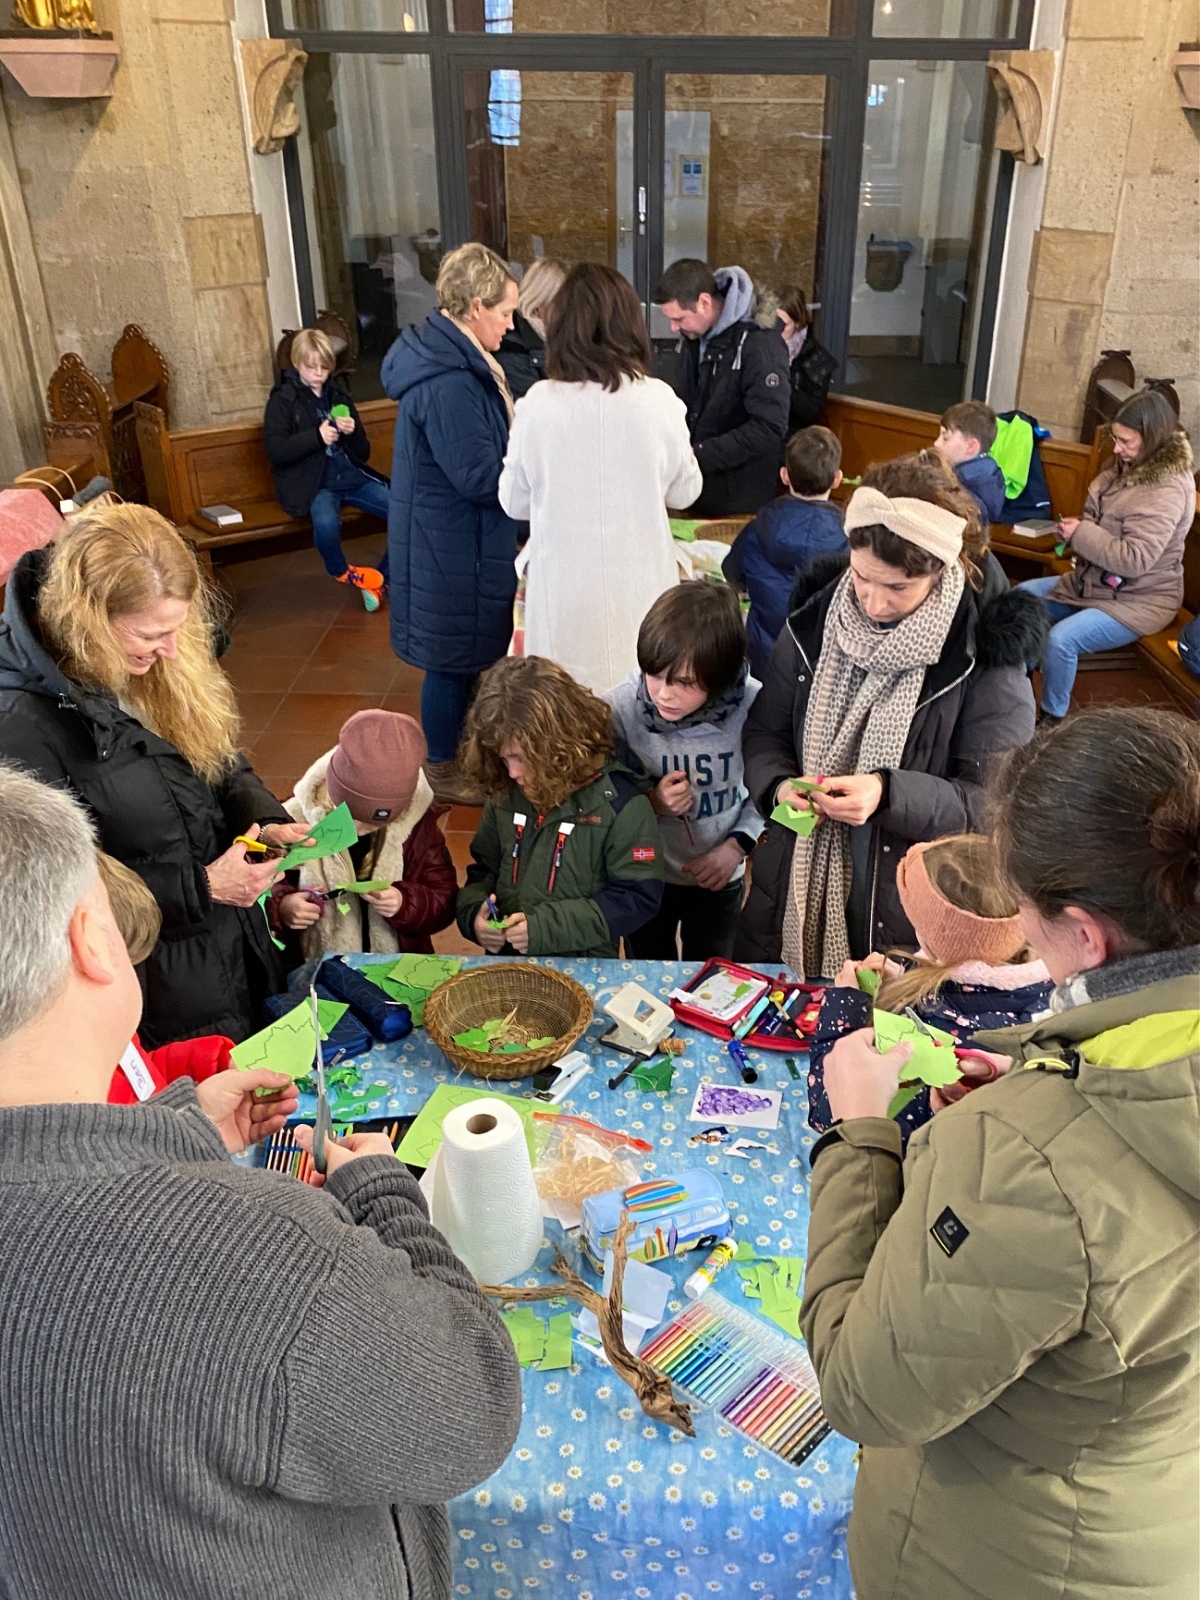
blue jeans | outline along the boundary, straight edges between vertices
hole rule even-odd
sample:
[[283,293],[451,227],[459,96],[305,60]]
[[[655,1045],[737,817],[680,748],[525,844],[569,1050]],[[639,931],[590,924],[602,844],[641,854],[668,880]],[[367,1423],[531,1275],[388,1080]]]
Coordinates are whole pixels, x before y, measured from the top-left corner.
[[1042,598],[1052,624],[1042,663],[1043,684],[1041,703],[1044,713],[1062,718],[1068,712],[1079,656],[1117,648],[1133,642],[1139,637],[1137,633],[1095,606],[1080,607],[1045,598],[1061,580],[1056,576],[1024,581],[1019,588]]
[[422,726],[426,737],[430,762],[444,762],[453,760],[456,754],[468,705],[480,675],[426,670],[422,684],[420,705]]
[[[387,485],[370,476],[351,462],[331,457],[328,461],[322,483],[310,506],[314,543],[330,575],[338,579],[346,572],[348,564],[342,549],[340,535],[340,509],[344,503],[379,517],[386,523],[389,504],[389,490]],[[387,580],[386,549],[378,568]]]

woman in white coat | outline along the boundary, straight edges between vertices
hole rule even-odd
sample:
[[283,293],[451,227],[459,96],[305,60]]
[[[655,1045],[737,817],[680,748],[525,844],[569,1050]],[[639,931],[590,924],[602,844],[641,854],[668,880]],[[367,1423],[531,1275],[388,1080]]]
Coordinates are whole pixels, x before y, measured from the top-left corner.
[[553,303],[547,327],[547,377],[518,402],[499,487],[500,504],[513,518],[530,521],[530,539],[521,556],[527,563],[524,654],[550,657],[595,693],[602,693],[637,669],[636,644],[640,622],[655,599],[680,580],[680,567],[669,529],[667,507],[687,508],[701,492],[701,473],[690,446],[684,406],[667,384],[648,375],[652,354],[639,302],[630,284],[606,264],[586,263],[573,267]]

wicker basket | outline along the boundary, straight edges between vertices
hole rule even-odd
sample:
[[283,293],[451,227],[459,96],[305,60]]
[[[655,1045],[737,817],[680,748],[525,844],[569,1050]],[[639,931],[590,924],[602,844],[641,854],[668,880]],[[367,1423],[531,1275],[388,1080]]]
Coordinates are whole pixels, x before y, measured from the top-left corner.
[[[509,1080],[527,1076],[547,1067],[569,1051],[590,1023],[594,1006],[587,990],[573,979],[550,968],[531,963],[503,963],[465,970],[433,990],[426,1004],[423,1023],[430,1038],[455,1066],[485,1080]],[[456,1046],[453,1036],[508,1014],[516,1006],[518,1022],[536,1030],[533,1037],[553,1036],[554,1042],[539,1049],[507,1054],[492,1054]]]

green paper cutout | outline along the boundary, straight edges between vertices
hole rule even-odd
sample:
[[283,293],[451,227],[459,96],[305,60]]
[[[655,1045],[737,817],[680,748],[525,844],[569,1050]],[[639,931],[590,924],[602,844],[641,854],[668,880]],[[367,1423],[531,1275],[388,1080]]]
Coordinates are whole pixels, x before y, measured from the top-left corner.
[[524,1053],[526,1050],[526,1046],[515,1041],[496,1046],[492,1053],[509,1054]]
[[929,1087],[943,1087],[958,1080],[963,1074],[953,1050],[956,1041],[950,1034],[935,1028],[930,1029],[933,1039],[919,1029],[910,1018],[877,1009],[873,1012],[876,1049],[883,1054],[901,1042],[911,1042],[914,1048],[911,1058],[902,1070],[906,1079],[917,1078]]
[[657,1061],[645,1063],[634,1068],[631,1075],[635,1083],[644,1090],[656,1092],[667,1092],[671,1086],[674,1069],[674,1060],[670,1057],[664,1057]]
[[373,880],[348,882],[338,886],[338,893],[356,893],[361,894],[381,892],[393,887],[390,880],[371,879]]
[[331,408],[330,417],[335,420],[344,419],[349,419],[351,413],[349,407],[343,404],[336,404]]
[[350,908],[347,903],[339,901],[337,903],[337,910],[339,914],[344,916],[349,914]]
[[461,1048],[479,1051],[487,1051],[490,1044],[490,1038],[484,1028],[478,1028],[465,1031],[453,1036],[453,1042]]
[[738,1262],[749,1262],[757,1259],[756,1253],[751,1245],[746,1240],[738,1241],[735,1254],[734,1260]]
[[546,1348],[546,1322],[537,1316],[531,1306],[523,1306],[500,1314],[512,1340],[516,1354],[522,1366],[530,1366],[541,1359]]
[[911,1100],[915,1098],[920,1091],[921,1084],[908,1084],[901,1087],[889,1105],[885,1114],[890,1119],[895,1118]]
[[398,1158],[411,1165],[427,1167],[441,1142],[443,1121],[450,1111],[459,1105],[486,1098],[498,1098],[513,1108],[524,1122],[531,1159],[536,1159],[532,1118],[535,1110],[540,1114],[557,1114],[558,1108],[549,1104],[503,1094],[473,1085],[439,1084],[422,1107],[397,1150]]
[[377,962],[357,969],[362,976],[379,988],[391,999],[409,1007],[414,1027],[423,1026],[425,1004],[428,999],[428,991],[397,982],[390,976],[390,968],[384,963]]
[[429,993],[460,971],[464,964],[462,958],[415,954],[401,955],[391,969],[390,976],[396,983]]
[[545,1349],[539,1367],[542,1372],[569,1368],[572,1363],[572,1347],[573,1329],[570,1312],[562,1312],[550,1316],[545,1337]]
[[685,519],[670,517],[669,526],[673,539],[683,542],[694,542],[697,536],[697,532],[703,525],[703,519]]
[[809,808],[799,808],[782,801],[773,809],[770,819],[790,829],[802,837],[809,837],[817,825],[819,818],[817,813]]
[[[307,1076],[313,1070],[315,1051],[310,1001],[306,1000],[264,1029],[234,1047],[230,1054],[233,1065],[242,1070],[263,1069],[284,1073],[294,1080]],[[318,1000],[318,1009],[323,1038],[327,1038],[330,1031],[344,1015],[348,1007],[344,1002]]]
[[737,1270],[743,1281],[743,1292],[747,1298],[759,1301],[759,1309],[765,1318],[773,1322],[788,1336],[800,1340],[799,1307],[804,1265],[804,1258],[790,1257],[773,1257],[768,1260],[758,1260],[749,1266],[740,1266]]
[[315,842],[311,845],[295,845],[276,865],[278,871],[286,871],[308,861],[320,859],[349,848],[358,840],[357,827],[346,804],[342,802],[310,829],[309,835]]
[[857,985],[860,991],[865,993],[872,997],[876,995],[881,985],[881,974],[874,970],[864,967],[857,972]]
[[530,1050],[540,1049],[551,1045],[555,1043],[555,1036],[545,1036],[545,1037],[529,1040],[526,1048]]

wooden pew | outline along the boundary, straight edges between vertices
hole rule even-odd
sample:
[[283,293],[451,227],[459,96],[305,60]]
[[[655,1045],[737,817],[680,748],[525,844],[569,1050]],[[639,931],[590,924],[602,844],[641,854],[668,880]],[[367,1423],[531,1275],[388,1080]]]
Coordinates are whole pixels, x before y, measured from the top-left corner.
[[141,402],[153,403],[169,416],[169,374],[164,358],[137,324],[126,325],[111,354],[112,381],[106,384],[92,374],[78,353],[65,353],[51,377],[47,389],[48,419],[44,426],[51,461],[55,452],[78,443],[81,427],[95,433],[109,464],[105,472],[124,499],[144,500],[145,484],[135,436],[134,404]]
[[[292,518],[277,504],[260,422],[169,431],[160,408],[139,403],[134,407],[138,442],[142,457],[150,503],[179,527],[210,568],[214,557],[287,535],[308,534],[312,528],[308,518]],[[392,400],[365,401],[358,409],[371,446],[370,465],[386,475],[390,470],[396,406]],[[200,515],[200,506],[226,503],[242,513],[242,524],[222,530]],[[369,529],[374,520],[350,507],[341,514],[347,537]]]

